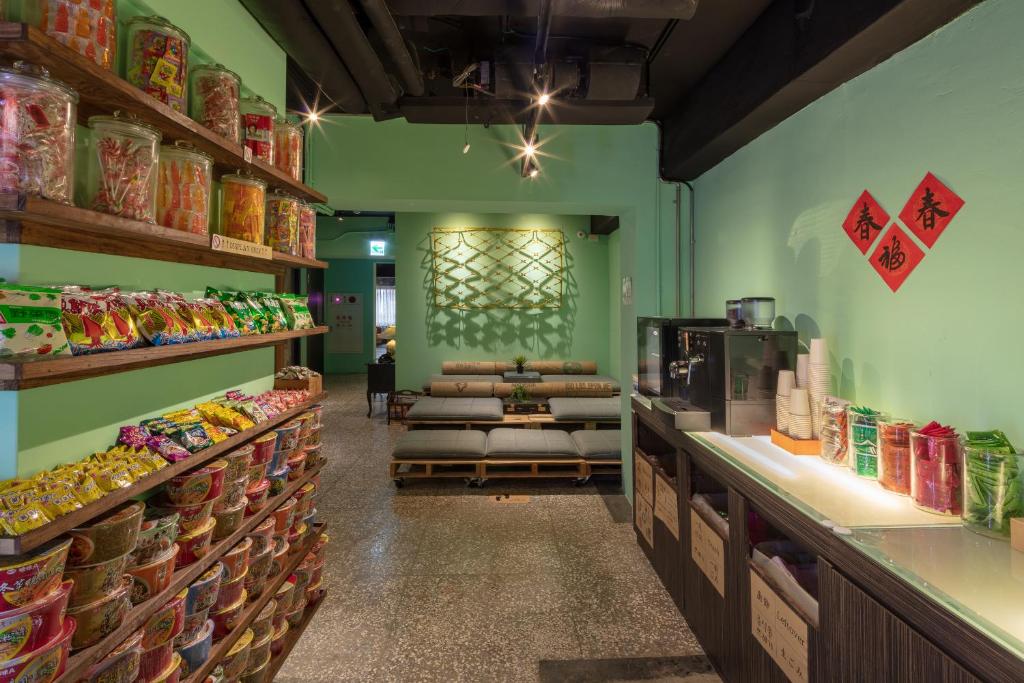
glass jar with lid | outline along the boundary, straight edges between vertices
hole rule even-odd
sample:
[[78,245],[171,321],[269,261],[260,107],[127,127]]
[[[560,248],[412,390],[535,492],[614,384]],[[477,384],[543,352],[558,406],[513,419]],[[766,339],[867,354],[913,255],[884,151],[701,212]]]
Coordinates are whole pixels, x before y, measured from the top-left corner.
[[934,423],[910,432],[911,464],[911,497],[916,507],[936,514],[959,516],[962,510],[962,489],[963,483],[958,436],[951,428],[935,428]]
[[961,441],[963,482],[963,499],[962,522],[965,527],[977,533],[997,539],[1007,539],[1010,535],[1010,520],[1015,517],[1024,517],[1024,455],[1016,450],[1001,431],[986,432],[968,432]]
[[7,17],[11,21],[17,21],[35,26],[58,42],[72,49],[108,70],[113,69],[117,40],[117,25],[115,0],[40,0],[16,0],[10,4]]
[[833,396],[826,396],[821,403],[821,458],[832,464],[847,465],[849,461],[849,438],[847,412],[850,402]]
[[316,250],[316,211],[312,206],[304,202],[300,203],[299,228],[299,254],[301,257],[314,259]]
[[291,255],[298,255],[298,238],[300,213],[299,200],[292,196],[281,192],[276,191],[267,197],[266,218],[266,229],[265,236],[266,244],[276,251]]
[[188,34],[162,17],[152,16],[148,17],[134,17],[127,22],[126,80],[176,111],[187,114],[188,56],[190,41]]
[[849,465],[858,476],[877,480],[878,472],[878,421],[886,419],[885,415],[866,407],[850,406],[847,410],[847,417],[849,433]]
[[200,123],[215,133],[237,144],[241,144],[240,95],[241,79],[236,73],[219,64],[209,64],[194,67],[191,72],[190,83],[189,105],[191,118]]
[[302,178],[303,146],[303,131],[299,124],[282,120],[275,122],[274,164],[277,168],[286,173],[295,180],[301,182]]
[[161,135],[158,130],[132,117],[121,116],[118,111],[112,116],[94,116],[89,118],[88,125],[91,130],[90,151],[87,170],[86,201],[88,208],[125,218],[155,223],[156,186]]
[[50,77],[46,69],[17,61],[11,68],[0,68],[0,159],[0,191],[26,194],[71,204],[73,196],[75,136],[78,94],[68,86]]
[[257,96],[252,98],[243,98],[240,103],[242,121],[244,145],[251,150],[253,159],[259,159],[270,165],[274,165],[275,120],[277,113],[276,107],[261,97]]
[[208,235],[212,179],[212,157],[196,149],[189,143],[178,141],[173,145],[165,145],[160,148],[157,200],[157,221],[160,225],[196,234]]
[[910,433],[915,427],[911,421],[895,418],[878,420],[878,477],[880,485],[887,490],[904,495],[911,495],[911,482]]
[[250,175],[240,173],[221,176],[221,210],[220,231],[224,236],[260,244],[264,244],[264,230],[266,183]]

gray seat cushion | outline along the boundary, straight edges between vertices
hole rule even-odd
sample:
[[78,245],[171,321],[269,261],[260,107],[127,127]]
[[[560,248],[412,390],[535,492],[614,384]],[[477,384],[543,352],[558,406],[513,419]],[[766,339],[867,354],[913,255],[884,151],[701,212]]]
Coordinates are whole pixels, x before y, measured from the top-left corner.
[[480,459],[486,454],[486,436],[484,432],[475,430],[458,430],[440,429],[438,430],[414,430],[403,433],[396,441],[393,452],[393,459]]
[[621,402],[620,397],[597,398],[578,398],[554,397],[549,400],[550,412],[556,421],[602,421],[619,420],[621,416]]
[[417,400],[406,416],[408,420],[465,421],[501,421],[503,417],[503,411],[501,399],[492,397],[488,398],[434,397],[424,397]]
[[489,431],[487,439],[487,458],[492,459],[562,459],[567,458],[574,459],[579,457],[575,443],[567,432],[553,429],[549,430],[499,428]]
[[581,456],[587,459],[598,459],[621,460],[621,430],[609,429],[591,430],[577,430],[572,433],[572,437]]
[[469,375],[461,374],[455,375],[433,374],[428,381],[424,382],[424,390],[429,390],[431,382],[482,382],[499,383],[504,381],[501,375]]
[[600,375],[568,375],[561,374],[557,375],[542,375],[542,382],[606,382],[611,384],[614,392],[619,392],[621,389],[620,383],[612,377]]

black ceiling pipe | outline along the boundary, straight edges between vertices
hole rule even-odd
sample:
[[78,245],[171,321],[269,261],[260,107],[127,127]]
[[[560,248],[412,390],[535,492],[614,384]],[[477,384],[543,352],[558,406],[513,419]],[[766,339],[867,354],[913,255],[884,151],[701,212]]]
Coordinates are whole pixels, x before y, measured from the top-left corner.
[[[535,46],[534,59],[534,83],[539,93],[547,93],[549,88],[551,69],[547,62],[547,49],[552,19],[553,0],[541,0],[538,17],[538,27]],[[538,100],[531,100],[533,110],[526,128],[524,137],[526,145],[536,147],[536,138],[543,107]],[[528,177],[534,164],[534,155],[524,153],[521,169],[521,177]]]
[[359,23],[348,0],[305,0],[306,4],[319,26],[351,72],[362,93],[375,120],[394,118],[400,115],[396,106],[398,95],[389,79],[384,67]]
[[366,103],[359,89],[331,46],[323,36],[313,20],[300,3],[284,2],[277,0],[241,0],[242,4],[273,39],[320,88],[327,97],[332,100],[347,113],[360,114],[367,112]]
[[[696,11],[698,0],[616,0],[612,2],[596,2],[592,0],[559,0],[554,9],[554,16],[585,18],[690,19]],[[437,16],[441,15],[464,16],[535,16],[539,14],[541,0],[387,0],[393,14],[400,16]]]
[[361,0],[363,9],[372,23],[398,71],[398,75],[406,94],[413,96],[423,96],[425,89],[422,74],[418,66],[414,61],[398,28],[384,0]]

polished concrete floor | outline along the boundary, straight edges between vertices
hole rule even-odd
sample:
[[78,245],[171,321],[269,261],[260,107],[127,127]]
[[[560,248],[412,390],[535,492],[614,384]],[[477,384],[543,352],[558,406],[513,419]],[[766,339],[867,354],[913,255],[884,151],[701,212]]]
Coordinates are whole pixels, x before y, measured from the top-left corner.
[[[320,518],[329,522],[330,541],[324,579],[328,586],[325,602],[275,680],[281,683],[328,681],[684,681],[691,683],[717,681],[694,638],[636,544],[626,501],[614,487],[573,487],[570,482],[494,483],[482,490],[467,489],[460,480],[440,483],[412,482],[397,490],[387,477],[386,465],[393,440],[403,428],[386,424],[383,405],[367,420],[363,376],[329,378],[330,398],[324,410],[324,452],[328,460],[318,504]],[[528,500],[500,499],[502,493],[528,496]]]

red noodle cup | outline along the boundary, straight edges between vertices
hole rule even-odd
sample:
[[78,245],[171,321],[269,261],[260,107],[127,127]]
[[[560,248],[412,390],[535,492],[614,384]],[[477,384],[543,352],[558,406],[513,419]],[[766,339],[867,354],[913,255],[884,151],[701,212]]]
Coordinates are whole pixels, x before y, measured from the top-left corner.
[[272,459],[277,439],[277,433],[272,430],[254,439],[251,443],[254,449],[250,461],[250,465],[263,464],[269,463]]
[[289,545],[287,541],[285,541],[276,547],[273,558],[269,575],[275,577],[281,574],[284,570],[287,560]]
[[159,594],[169,586],[172,579],[177,557],[180,551],[180,546],[176,543],[165,553],[146,565],[129,568],[127,572],[133,580],[130,598],[133,604],[137,605]]
[[258,615],[251,623],[250,627],[254,635],[254,641],[260,640],[273,631],[272,620],[276,610],[276,601],[270,600],[264,606]]
[[189,588],[185,588],[150,616],[143,628],[144,633],[142,643],[143,649],[150,649],[165,643],[172,643],[174,638],[184,630],[184,616],[185,603]]
[[252,456],[255,449],[252,444],[245,444],[225,455],[220,458],[228,463],[225,480],[236,480],[245,476],[247,468],[251,461]]
[[246,508],[246,516],[251,516],[262,510],[267,504],[269,497],[270,481],[266,479],[262,479],[259,483],[247,490],[245,495],[248,501]]
[[229,582],[222,582],[217,601],[212,609],[215,613],[226,609],[232,605],[245,593],[244,586],[245,579],[248,573],[247,567],[240,576]]
[[179,514],[178,529],[179,535],[186,534],[204,526],[211,517],[216,501],[212,500],[195,504],[177,505],[164,500],[159,500],[159,510]]
[[224,582],[228,582],[233,581],[242,576],[247,572],[251,550],[253,543],[251,538],[247,537],[236,544],[219,559],[225,568],[225,573]]
[[289,481],[295,481],[300,479],[305,470],[306,456],[305,452],[299,451],[290,457],[287,462],[289,470],[288,477]]
[[277,611],[285,613],[291,610],[294,603],[295,593],[295,577],[291,576],[281,584],[275,594],[274,599],[277,605]]
[[138,677],[143,650],[141,644],[143,634],[141,630],[133,634],[102,659],[88,669],[81,682],[96,683],[132,683]]
[[315,557],[315,563],[322,563],[324,559],[327,546],[329,542],[329,535],[326,533],[321,533],[313,545],[309,552],[309,555]]
[[71,641],[76,629],[76,621],[69,617],[64,620],[61,632],[44,646],[14,659],[0,663],[0,683],[19,683],[23,682],[42,683],[50,683],[58,678],[63,672],[66,664]]
[[213,638],[216,642],[234,630],[237,625],[243,611],[247,596],[243,588],[242,594],[236,602],[221,610],[217,611],[211,611],[209,616],[214,625]]
[[297,502],[295,498],[289,498],[286,502],[279,506],[273,513],[275,524],[275,532],[282,533],[291,527],[294,520],[293,517]]
[[322,581],[306,588],[306,594],[307,606],[316,604],[322,597],[325,591]]
[[119,507],[102,519],[86,526],[73,529],[68,533],[72,540],[67,560],[68,566],[75,566],[100,563],[132,552],[136,546],[143,519],[145,505],[140,502],[130,502]]
[[216,460],[206,466],[179,476],[171,478],[167,483],[165,491],[168,499],[175,505],[184,505],[195,504],[217,499],[221,494],[228,464],[225,460]]
[[294,420],[300,424],[298,437],[300,440],[308,436],[311,431],[314,427],[316,422],[315,415],[312,411],[307,411],[296,417]]
[[157,678],[170,666],[173,661],[174,649],[172,640],[168,642],[158,645],[144,651],[140,660],[138,679],[141,683],[151,681]]
[[241,478],[233,480],[225,480],[222,496],[218,500],[214,507],[214,512],[222,511],[233,508],[245,501],[245,492],[249,485],[247,474],[244,472]]
[[250,552],[251,557],[262,554],[267,548],[271,547],[273,537],[275,529],[275,522],[272,517],[268,517],[249,533],[247,536],[253,539],[253,546]]
[[71,543],[71,539],[62,539],[50,543],[30,553],[0,559],[0,609],[5,610],[17,608],[39,599],[51,593],[60,586]]
[[77,650],[94,644],[117,628],[132,606],[128,596],[133,580],[129,577],[124,577],[122,585],[116,592],[85,605],[68,608],[67,614],[75,619],[77,626],[71,644],[73,649]]
[[179,537],[177,544],[179,548],[175,566],[179,569],[188,565],[205,556],[209,549],[216,523],[214,519],[209,519],[204,526]]
[[294,495],[300,502],[305,498],[311,494],[316,490],[316,485],[312,482],[308,482],[298,489]]
[[178,683],[181,674],[182,658],[176,651],[172,656],[172,662],[170,666],[156,678],[148,683]]
[[281,628],[276,630],[271,641],[270,650],[272,656],[278,656],[283,651],[285,642],[285,637],[290,627],[286,621],[281,624]]
[[65,581],[56,591],[35,601],[16,609],[0,612],[0,661],[12,659],[42,647],[60,635],[72,585],[72,581]]
[[85,565],[65,569],[64,576],[74,582],[69,601],[72,607],[88,603],[117,590],[120,586],[130,556],[126,554],[97,564]]
[[247,628],[233,645],[228,652],[220,661],[220,665],[223,671],[224,680],[235,680],[242,674],[248,662],[250,650],[253,642],[254,633],[251,628]]

